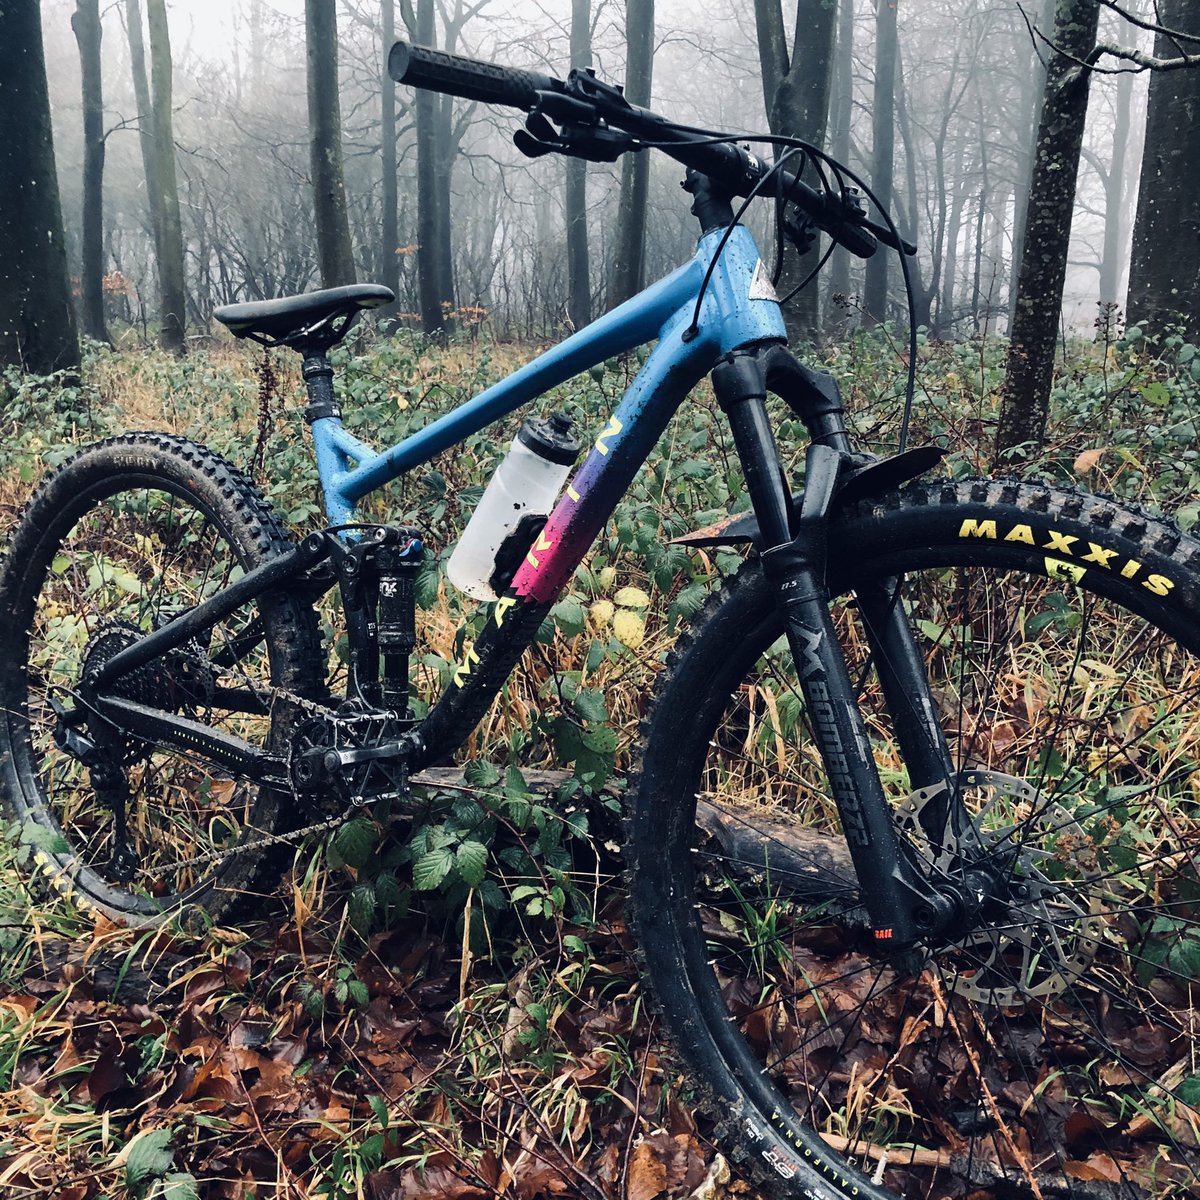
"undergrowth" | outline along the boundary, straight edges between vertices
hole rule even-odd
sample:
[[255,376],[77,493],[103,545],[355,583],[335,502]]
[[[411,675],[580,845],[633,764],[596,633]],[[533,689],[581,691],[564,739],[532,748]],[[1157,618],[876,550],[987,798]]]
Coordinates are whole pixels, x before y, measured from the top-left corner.
[[[742,556],[731,550],[689,552],[669,540],[748,506],[730,440],[707,386],[677,416],[469,746],[465,776],[430,789],[420,815],[401,826],[378,810],[358,816],[323,845],[302,845],[262,924],[141,935],[83,919],[22,883],[20,830],[0,852],[0,1195],[9,1198],[365,1197],[583,1196],[640,1200],[691,1194],[708,1175],[713,1197],[746,1190],[726,1182],[686,1087],[664,1061],[630,961],[617,876],[619,787],[648,691],[678,630]],[[179,361],[155,351],[87,350],[82,383],[0,377],[0,525],[6,530],[35,481],[84,442],[119,431],[162,427],[203,441],[250,473],[297,533],[321,526],[322,514],[295,359],[218,343]],[[1047,446],[999,465],[1002,471],[1088,486],[1174,513],[1186,527],[1200,519],[1196,434],[1200,352],[1177,335],[1152,344],[1137,330],[1071,346],[1057,376]],[[391,485],[364,504],[364,518],[417,523],[427,534],[433,561],[420,580],[419,689],[425,699],[445,684],[473,627],[471,611],[444,582],[443,563],[524,414],[515,415]],[[529,357],[530,348],[466,343],[439,349],[408,331],[334,353],[347,427],[377,447],[396,441],[480,391]],[[940,345],[921,339],[914,439],[946,445],[945,471],[966,476],[988,468],[1005,347],[996,340]],[[902,351],[886,330],[828,346],[819,357],[839,377],[858,436],[880,452],[893,448],[905,393]],[[633,357],[609,362],[554,392],[540,407],[570,414],[585,441],[602,426],[639,365]],[[782,408],[774,413],[789,473],[802,483],[803,426]],[[343,668],[336,609],[323,609],[334,679]]]

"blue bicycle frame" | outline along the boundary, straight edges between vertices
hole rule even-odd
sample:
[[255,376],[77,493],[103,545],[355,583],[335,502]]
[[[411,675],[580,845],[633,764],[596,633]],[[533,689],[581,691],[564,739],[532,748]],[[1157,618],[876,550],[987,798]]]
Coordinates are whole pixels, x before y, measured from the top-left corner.
[[[681,400],[724,354],[747,345],[786,338],[781,312],[750,231],[738,225],[721,247],[723,231],[717,229],[702,236],[691,261],[476,397],[384,452],[377,452],[347,432],[338,416],[321,417],[312,427],[327,516],[333,525],[352,521],[357,500],[595,364],[657,338],[657,345],[598,437],[513,584],[524,598],[549,603],[569,576],[662,433]],[[712,267],[693,337],[686,338],[705,275]]]

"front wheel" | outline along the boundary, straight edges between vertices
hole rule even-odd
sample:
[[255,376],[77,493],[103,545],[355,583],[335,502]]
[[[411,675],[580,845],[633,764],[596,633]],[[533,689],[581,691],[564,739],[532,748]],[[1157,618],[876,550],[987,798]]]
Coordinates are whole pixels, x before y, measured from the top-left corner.
[[[839,515],[832,532],[829,583],[835,597],[902,574],[903,601],[924,656],[932,697],[955,765],[950,779],[914,790],[871,667],[866,637],[853,605],[837,609],[837,622],[895,824],[935,879],[978,881],[979,905],[955,929],[899,965],[876,950],[772,595],[755,561],[712,600],[677,648],[655,696],[631,818],[628,857],[633,920],[648,979],[676,1048],[738,1157],[771,1192],[794,1197],[1161,1198],[1200,1195],[1200,1070],[1194,1052],[1200,1025],[1200,622],[1200,545],[1170,525],[1092,497],[1013,482],[921,484]],[[928,819],[945,793],[958,808],[952,831]]]

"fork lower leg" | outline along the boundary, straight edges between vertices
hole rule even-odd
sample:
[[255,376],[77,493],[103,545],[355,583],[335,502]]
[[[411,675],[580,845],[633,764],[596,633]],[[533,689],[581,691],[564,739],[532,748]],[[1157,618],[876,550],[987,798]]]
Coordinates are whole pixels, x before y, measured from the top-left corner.
[[713,373],[715,393],[730,423],[760,531],[759,548],[764,570],[773,584],[811,724],[811,732],[819,748],[877,941],[901,949],[948,918],[945,899],[927,883],[899,840],[870,749],[870,743],[831,616],[824,576],[826,521],[844,452],[826,445],[811,445],[803,509],[794,515],[766,409],[764,375],[753,353],[727,358]]

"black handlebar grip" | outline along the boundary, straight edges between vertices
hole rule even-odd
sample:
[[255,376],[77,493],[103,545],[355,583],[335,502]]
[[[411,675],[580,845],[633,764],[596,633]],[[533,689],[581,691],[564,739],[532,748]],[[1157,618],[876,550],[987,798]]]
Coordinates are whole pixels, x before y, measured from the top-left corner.
[[397,41],[390,50],[387,70],[394,81],[415,87],[449,94],[476,101],[509,106],[528,111],[536,104],[538,91],[562,91],[563,84],[552,77],[535,72],[507,67]]
[[860,226],[847,223],[826,231],[842,246],[857,257],[865,259],[873,256],[877,249],[877,239],[870,231]]

